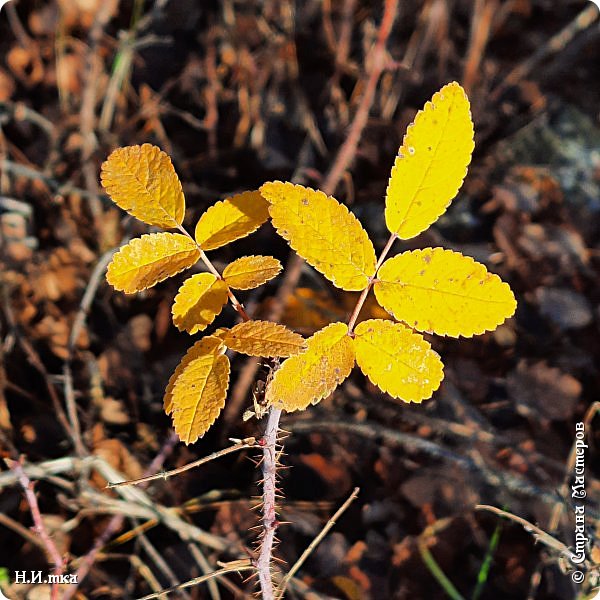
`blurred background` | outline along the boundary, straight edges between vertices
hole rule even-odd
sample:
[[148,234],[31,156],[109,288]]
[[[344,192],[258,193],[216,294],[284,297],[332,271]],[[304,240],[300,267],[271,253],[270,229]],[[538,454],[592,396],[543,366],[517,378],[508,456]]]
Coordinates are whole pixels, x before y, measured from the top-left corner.
[[[287,415],[281,510],[277,569],[285,573],[356,485],[361,493],[295,577],[287,595],[292,598],[381,599],[565,599],[589,597],[599,572],[599,420],[594,421],[593,403],[599,399],[600,247],[599,10],[590,2],[563,0],[418,0],[375,2],[344,0],[195,2],[191,0],[12,0],[0,11],[0,446],[4,459],[0,474],[0,586],[8,598],[50,599],[48,584],[14,585],[14,571],[64,568],[78,575],[78,584],[61,587],[59,598],[135,598],[218,569],[217,562],[248,558],[256,544],[257,451],[247,450],[142,489],[105,490],[106,482],[176,467],[229,445],[228,439],[256,435],[261,424],[241,419],[265,370],[254,360],[235,355],[226,411],[203,439],[189,448],[177,442],[161,404],[166,380],[192,341],[171,324],[170,306],[183,275],[132,297],[112,290],[103,275],[116,246],[148,229],[112,204],[99,186],[99,166],[114,147],[151,142],[169,153],[184,186],[190,228],[205,209],[219,199],[278,178],[327,189],[359,216],[379,251],[387,239],[383,213],[386,181],[407,124],[436,90],[449,81],[459,80],[470,97],[476,132],[475,153],[465,184],[448,211],[432,228],[394,251],[439,245],[471,255],[509,282],[519,300],[517,315],[493,332],[467,340],[431,338],[446,366],[446,379],[434,398],[414,407],[391,400],[356,372],[331,397],[303,413]],[[212,253],[218,269],[243,254],[271,253],[287,265],[285,272],[267,285],[242,296],[249,313],[259,318],[278,319],[307,336],[330,321],[346,319],[356,300],[297,260],[268,224],[252,236]],[[589,447],[586,456],[586,534],[590,541],[584,584],[573,585],[564,555],[574,542],[574,518],[569,480],[576,423],[585,421]],[[251,598],[256,583],[234,574],[174,594],[186,598]],[[474,507],[490,504],[540,527],[542,532]],[[215,321],[215,328],[236,323],[230,307]]]

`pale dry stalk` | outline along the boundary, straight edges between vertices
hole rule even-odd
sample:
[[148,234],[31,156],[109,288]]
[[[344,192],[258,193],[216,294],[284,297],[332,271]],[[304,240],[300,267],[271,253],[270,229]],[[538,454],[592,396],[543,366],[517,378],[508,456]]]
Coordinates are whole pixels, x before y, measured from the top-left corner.
[[274,600],[274,590],[271,571],[272,554],[278,525],[276,503],[277,475],[277,442],[281,409],[271,408],[268,413],[264,434],[262,439],[263,447],[262,472],[263,476],[263,486],[262,529],[260,550],[256,565],[263,600]]

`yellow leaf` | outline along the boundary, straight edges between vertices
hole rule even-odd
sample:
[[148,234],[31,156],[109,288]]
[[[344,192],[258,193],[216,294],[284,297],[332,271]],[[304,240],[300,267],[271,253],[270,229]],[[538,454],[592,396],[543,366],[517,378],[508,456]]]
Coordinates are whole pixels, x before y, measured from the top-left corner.
[[268,218],[268,204],[258,191],[249,191],[234,196],[230,198],[216,203],[212,206],[200,217],[195,230],[195,237],[198,244],[205,250],[212,250],[244,237],[258,229]]
[[270,256],[248,256],[237,259],[227,266],[224,270],[222,275],[226,282],[231,288],[244,290],[256,288],[264,283],[277,276],[282,268],[281,263],[276,259]]
[[468,98],[460,85],[454,82],[443,87],[417,114],[413,123],[408,128],[391,173],[387,191],[385,216],[388,229],[402,239],[412,238],[426,229],[442,215],[460,188],[465,177],[474,146],[473,138],[474,134]]
[[155,146],[144,144],[140,146],[130,146],[114,150],[101,167],[101,181],[104,188],[113,201],[121,208],[148,224],[166,228],[175,228],[182,224],[185,210],[185,201],[181,184],[168,155]]
[[263,185],[259,190],[270,203],[269,211],[274,226],[282,237],[287,240],[292,248],[309,263],[339,287],[345,290],[363,290],[368,284],[368,278],[374,276],[376,260],[373,245],[358,219],[336,200],[322,192],[290,183],[270,182]]
[[374,289],[377,301],[396,318],[418,330],[456,337],[460,335],[469,337],[495,328],[515,312],[516,302],[510,287],[496,275],[487,271],[485,266],[457,252],[440,248],[427,248],[404,253],[387,260],[379,269]]
[[229,380],[230,367],[228,358],[224,355],[225,349],[222,340],[210,336],[206,336],[190,348],[169,380],[164,399],[164,411],[172,417],[174,428],[181,440],[189,445],[204,435],[216,419],[224,406]]
[[438,389],[443,377],[443,365],[438,354],[432,350],[430,344],[421,336],[400,323],[377,319],[364,321],[355,328],[354,346],[357,364],[372,383],[395,398],[399,398],[406,402],[420,402],[431,397],[434,391]]
[[305,349],[305,340],[301,336],[282,325],[266,321],[253,320],[238,324],[226,332],[222,338],[226,346],[238,352],[253,356],[268,357],[285,357],[297,354]]
[[184,330],[191,334],[204,330],[210,324],[221,311],[228,298],[228,287],[223,280],[210,273],[200,273],[188,278],[181,286],[174,300],[172,308],[173,321],[179,330]]
[[193,240],[184,235],[163,232],[143,235],[139,238],[133,239],[116,253],[108,267],[107,274],[107,280],[116,289],[129,294],[149,288],[191,266],[198,260],[200,253]]
[[286,360],[276,372],[266,391],[266,400],[269,405],[289,411],[302,410],[328,396],[349,374],[354,364],[354,352],[352,340],[348,334],[347,324],[337,322],[330,325],[319,331],[306,341],[307,350]]

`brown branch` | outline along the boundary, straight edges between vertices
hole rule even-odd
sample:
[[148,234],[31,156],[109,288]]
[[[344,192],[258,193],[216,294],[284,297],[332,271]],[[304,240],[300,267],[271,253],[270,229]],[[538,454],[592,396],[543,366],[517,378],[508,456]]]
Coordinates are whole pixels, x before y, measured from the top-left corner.
[[575,36],[595,22],[599,15],[596,4],[592,4],[585,8],[574,20],[552,37],[525,60],[512,69],[500,84],[492,90],[489,97],[492,102],[496,102],[507,88],[513,86],[535,69],[546,57],[563,49],[572,41]]
[[77,341],[86,322],[87,316],[103,275],[116,250],[115,248],[103,254],[98,261],[92,272],[72,325],[67,344],[67,356],[63,365],[64,389],[65,403],[77,454],[81,457],[87,455],[87,450],[83,441],[77,410],[77,405],[74,392],[72,370],[71,366]]
[[204,576],[198,577],[178,585],[164,589],[160,592],[147,595],[138,600],[152,600],[166,594],[194,586],[200,583],[206,582],[216,577],[220,577],[229,573],[240,572],[254,570],[254,566],[247,564],[247,561],[240,560],[233,563],[228,563],[221,569]]
[[359,105],[347,138],[342,145],[330,170],[321,187],[328,194],[333,194],[344,173],[353,161],[363,131],[367,123],[371,107],[374,101],[377,85],[381,76],[387,65],[387,53],[386,46],[397,12],[398,0],[386,0],[382,22],[380,26],[376,43],[366,63],[371,65],[371,69],[364,87],[365,91]]
[[[7,466],[17,475],[19,483],[24,491],[30,510],[34,525],[34,529],[41,539],[49,557],[54,564],[54,569],[53,574],[58,576],[62,575],[66,568],[66,563],[49,533],[46,528],[41,514],[34,489],[34,484],[29,478],[25,472],[22,465],[19,461],[13,461],[9,459],[4,459]],[[53,581],[51,589],[51,596],[52,600],[58,600],[59,594],[59,581]]]
[[[80,109],[80,129],[82,137],[81,160],[86,189],[92,194],[98,191],[96,168],[91,158],[97,144],[95,133],[98,84],[103,68],[100,45],[104,29],[111,17],[111,2],[101,3],[89,33],[89,46],[86,58],[86,67],[84,71],[85,78]],[[102,214],[102,206],[98,200],[91,197],[89,205],[94,219],[99,226]]]
[[256,440],[253,436],[240,441],[232,446],[212,453],[209,455],[172,470],[151,475],[142,478],[107,484],[106,488],[115,488],[128,485],[137,485],[159,479],[165,479],[192,469],[223,456],[249,448],[256,445]]

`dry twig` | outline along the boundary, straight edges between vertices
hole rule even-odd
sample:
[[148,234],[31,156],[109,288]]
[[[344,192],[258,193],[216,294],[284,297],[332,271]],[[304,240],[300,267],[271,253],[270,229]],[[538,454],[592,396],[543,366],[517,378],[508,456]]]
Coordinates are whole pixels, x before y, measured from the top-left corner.
[[360,490],[358,487],[355,487],[352,493],[329,520],[323,528],[304,551],[300,557],[288,572],[282,581],[277,591],[276,600],[282,600],[286,589],[290,581],[294,576],[297,571],[301,568],[305,561],[333,527],[342,515],[357,497]]
[[[34,524],[34,529],[41,539],[49,557],[54,564],[53,574],[59,576],[63,574],[66,568],[66,563],[49,533],[46,528],[41,514],[34,489],[34,485],[25,472],[22,465],[19,461],[13,461],[5,458],[5,462],[11,471],[15,473],[26,497]],[[51,588],[51,596],[52,600],[58,600],[59,588],[59,581],[53,581]]]

